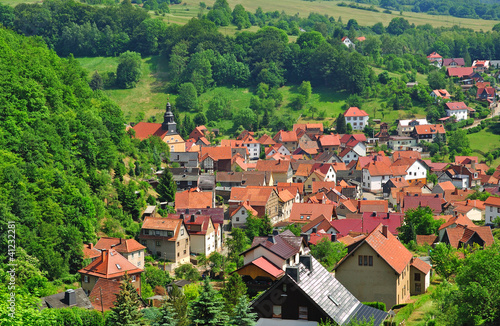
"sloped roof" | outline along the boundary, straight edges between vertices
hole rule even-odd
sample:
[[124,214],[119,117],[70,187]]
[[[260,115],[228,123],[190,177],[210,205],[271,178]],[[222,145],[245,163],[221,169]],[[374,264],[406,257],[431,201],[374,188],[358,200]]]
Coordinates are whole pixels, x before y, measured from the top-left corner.
[[264,134],[258,140],[258,141],[261,145],[265,145],[265,146],[269,145],[273,145],[277,143],[269,136],[270,135]]
[[319,231],[319,232],[310,234],[309,237],[308,243],[312,245],[316,245],[321,241],[324,239],[327,239],[327,241],[331,241],[331,239],[332,235],[323,231]]
[[295,203],[293,204],[289,220],[298,222],[303,221],[301,222],[306,222],[309,220],[314,219],[319,216],[323,215],[328,218],[333,217],[331,216],[336,216],[335,207],[333,204],[323,204],[301,203]]
[[92,259],[100,256],[101,254],[101,252],[94,247],[92,243],[88,244],[83,244],[83,255],[84,259]]
[[469,227],[472,227],[476,225],[466,216],[462,214],[460,214],[455,217],[451,218],[440,226],[439,229],[440,230],[447,228],[448,228],[453,225],[461,225]]
[[272,194],[275,190],[274,187],[256,186],[249,186],[244,188],[242,187],[233,187],[231,190],[230,199],[228,200],[233,201],[240,202],[247,201],[252,207],[259,206],[265,206]]
[[368,116],[368,114],[363,110],[358,109],[360,108],[354,107],[350,107],[344,114],[345,117],[359,117]]
[[290,183],[278,182],[277,187],[276,186],[277,191],[282,191],[280,190],[286,189],[292,194],[296,194],[297,190],[299,194],[302,195],[303,193],[304,184],[302,183]]
[[433,210],[433,213],[438,214],[442,212],[443,197],[437,196],[424,196],[421,194],[410,196],[404,196],[403,200],[402,211],[405,212],[409,209],[415,209],[419,207],[423,207],[428,206]]
[[234,210],[230,215],[231,217],[235,215],[240,209],[244,209],[248,211],[250,211],[253,216],[257,216],[258,214],[258,212],[250,206],[250,204],[246,201],[245,201],[241,203],[240,204],[237,209]]
[[294,199],[296,197],[286,189],[282,189],[284,190],[278,191],[278,195],[281,201],[282,200],[283,202],[287,202]]
[[415,268],[424,274],[428,274],[430,272],[431,268],[431,266],[427,263],[425,262],[421,259],[417,257],[412,259],[411,266]]
[[169,231],[174,231],[174,236],[168,239],[170,241],[176,241],[178,235],[183,222],[182,220],[178,219],[161,218],[153,217],[146,217],[143,222],[142,229],[158,230]]
[[114,278],[122,276],[126,273],[131,274],[141,273],[144,271],[131,263],[124,257],[115,250],[111,249],[112,250],[103,250],[101,256],[97,258],[87,266],[78,271],[80,273],[99,277],[100,278]]
[[388,226],[388,231],[394,235],[398,234],[397,228],[402,225],[404,218],[404,214],[400,213],[383,213],[385,214],[377,213],[374,217],[372,213],[367,212],[363,214],[362,218],[350,218],[334,220],[329,223],[338,231],[337,237],[341,238],[348,235],[350,232],[365,233],[370,233],[381,224]]
[[467,105],[463,102],[447,102],[446,104],[445,102],[446,109],[449,110],[453,111],[454,110],[467,110],[469,109]]
[[[324,188],[329,190],[330,189],[334,189],[336,186],[335,182],[331,181],[316,181],[312,182],[312,193],[317,193],[320,189]],[[340,189],[341,191],[341,187],[339,187]]]
[[[379,326],[388,315],[386,312],[364,305],[358,300],[332,275],[313,257],[311,256],[312,270],[307,269],[303,264],[299,264],[299,279],[298,283],[287,275],[278,282],[272,287],[265,292],[271,291],[280,285],[285,279],[290,280],[296,284],[299,289],[327,315],[333,320],[340,325],[346,325],[352,320],[370,320],[373,316],[374,322],[374,326]],[[252,306],[255,306],[267,297],[266,292],[253,302]]]
[[471,67],[449,67],[448,69],[447,67],[447,72],[448,76],[454,77],[458,77],[460,78],[471,75],[473,72],[473,68]]
[[476,226],[472,227],[467,227],[459,224],[456,228],[449,228],[445,230],[445,234],[447,235],[450,245],[455,248],[459,248],[461,243],[463,244],[467,243],[476,233],[484,242],[484,246],[490,246],[494,243],[494,239],[490,227],[484,226],[480,227]]
[[328,135],[322,135],[319,137],[319,141],[320,145],[324,147],[327,146],[340,146],[340,139],[338,134],[332,134]]
[[359,201],[358,202],[358,209],[360,213],[368,212],[372,213],[373,212],[384,213],[388,212],[388,201],[386,200],[361,200]]
[[310,230],[315,227],[317,228],[317,231],[323,230],[326,231],[330,228],[332,227],[330,223],[331,221],[331,217],[330,219],[324,216],[325,215],[321,215],[316,218],[312,220],[308,223],[302,227],[301,232],[306,232]]
[[436,52],[433,52],[426,57],[428,58],[444,58]]
[[484,201],[485,206],[489,206],[500,207],[500,197],[499,197],[489,196],[485,202]]
[[421,159],[421,155],[420,152],[416,151],[394,151],[392,155],[393,161],[395,161],[398,159],[402,158],[417,159]]
[[420,135],[429,134],[434,134],[438,133],[440,134],[444,134],[445,132],[444,126],[441,124],[435,124],[433,125],[418,125],[414,127],[415,132]]
[[460,66],[464,66],[465,64],[464,58],[446,58],[444,59],[443,60],[443,66],[448,66],[453,62]]
[[296,132],[294,131],[286,131],[280,130],[273,138],[274,141],[277,142],[296,142],[298,141]]
[[287,173],[290,167],[290,161],[278,160],[258,160],[257,163],[256,170],[259,171],[268,171],[276,173]]
[[95,248],[100,250],[105,249],[113,249],[120,253],[131,253],[136,251],[145,249],[146,247],[142,245],[134,239],[127,239],[107,237],[101,237],[96,244]]
[[284,271],[273,263],[263,256],[260,257],[252,261],[240,268],[241,269],[242,269],[247,266],[252,265],[256,266],[270,275],[276,278],[278,278],[284,274]]
[[[114,303],[116,300],[116,296],[120,291],[120,282],[116,279],[105,279],[99,278],[93,288],[90,294],[89,293],[89,298],[95,310],[100,311],[107,311],[114,307]],[[102,301],[100,300],[102,296]]]
[[231,147],[226,146],[223,146],[219,147],[201,147],[200,157],[203,159],[207,155],[211,157],[212,159],[216,161],[221,160],[231,160],[232,156],[232,154]]
[[[302,237],[297,237],[292,234],[291,236],[288,234],[283,235],[283,233],[279,235],[275,235],[267,237],[256,237],[254,238],[250,249],[242,253],[242,255],[252,250],[258,246],[262,246],[275,254],[283,259],[287,259],[294,256],[300,251],[300,244],[303,240]],[[289,238],[298,238],[299,246],[297,247],[295,242]]]
[[416,235],[416,239],[417,245],[422,246],[426,244],[431,245],[435,243],[438,239],[438,236],[434,235]]
[[175,199],[175,205],[176,209],[187,209],[208,208],[212,207],[213,201],[213,192],[207,192],[195,191],[197,192],[189,191],[184,191],[176,194]]
[[166,130],[162,129],[162,124],[160,123],[159,123],[140,122],[133,127],[135,131],[135,138],[142,140],[149,138],[151,136],[157,136],[163,139],[163,137],[167,134],[168,130]]
[[438,186],[444,191],[454,191],[456,188],[451,181],[446,181],[444,182],[438,183]]
[[324,127],[322,123],[308,123],[304,124],[294,124],[293,127],[293,131],[296,131],[297,129],[301,129],[306,131],[311,130],[318,130],[322,132],[323,132]]
[[432,91],[437,97],[441,97],[447,99],[451,97],[451,96],[447,90],[445,89],[437,89]]

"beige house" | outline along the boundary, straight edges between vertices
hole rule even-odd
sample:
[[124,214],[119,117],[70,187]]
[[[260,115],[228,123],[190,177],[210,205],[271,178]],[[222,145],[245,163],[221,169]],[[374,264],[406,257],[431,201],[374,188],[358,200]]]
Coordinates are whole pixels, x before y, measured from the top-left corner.
[[87,266],[77,272],[81,274],[81,284],[83,289],[88,296],[99,279],[112,280],[121,281],[126,272],[130,276],[132,283],[140,296],[141,292],[141,274],[144,270],[137,267],[131,263],[114,249],[108,250],[105,249],[101,251],[101,256],[96,259]]
[[142,245],[134,239],[128,239],[105,237],[101,237],[96,244],[94,248],[98,250],[107,250],[114,249],[124,257],[130,262],[136,266],[140,268],[144,268],[144,250],[146,247]]
[[204,254],[208,257],[212,253],[221,248],[221,237],[217,235],[218,224],[216,227],[209,215],[203,215],[197,212],[197,214],[169,214],[168,217],[174,219],[183,219],[190,237],[190,252],[197,254]]
[[148,217],[144,220],[139,237],[140,242],[147,247],[147,251],[161,259],[165,259],[174,263],[173,265],[187,263],[190,261],[190,239],[185,225],[183,219],[158,218],[154,217]]
[[310,194],[312,191],[314,182],[322,181],[326,181],[326,175],[322,173],[318,170],[317,170],[313,172],[307,177],[307,178],[304,183],[304,192]]
[[429,264],[418,258],[413,258],[410,268],[410,279],[411,277],[410,286],[410,295],[417,295],[425,293],[430,284],[431,268]]
[[246,187],[232,187],[229,202],[229,214],[231,215],[242,203],[246,202],[258,213],[257,217],[262,217],[267,214],[272,224],[278,223],[282,218],[279,213],[279,199],[278,194],[274,187],[252,186]]
[[290,161],[278,160],[257,160],[256,170],[263,172],[271,172],[273,177],[274,185],[276,185],[280,182],[284,182],[288,183],[292,182],[293,174],[292,166]]
[[388,309],[395,305],[407,302],[410,297],[410,266],[412,258],[412,254],[399,242],[399,240],[388,231],[388,227],[381,224],[376,228],[339,262],[335,268],[335,277],[354,295],[362,302],[380,301],[385,303]]

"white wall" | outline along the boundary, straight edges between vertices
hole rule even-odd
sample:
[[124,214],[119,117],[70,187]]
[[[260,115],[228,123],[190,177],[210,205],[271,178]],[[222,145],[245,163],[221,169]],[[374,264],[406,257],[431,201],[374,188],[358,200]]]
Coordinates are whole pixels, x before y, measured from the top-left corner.
[[240,206],[241,207],[237,209],[239,210],[232,216],[232,226],[235,227],[244,227],[246,223],[246,221],[248,217],[248,212],[245,208]]
[[485,218],[485,224],[492,224],[495,219],[495,218],[500,217],[500,208],[495,207],[486,205]]
[[363,117],[345,117],[346,123],[347,125],[347,123],[351,124],[353,130],[362,130],[367,125],[369,116],[365,116]]
[[408,168],[407,173],[405,176],[405,180],[412,180],[426,178],[427,174],[427,171],[423,164],[422,164],[418,161],[416,161]]
[[467,110],[446,110],[447,116],[454,116],[456,117],[456,121],[466,120],[467,118]]

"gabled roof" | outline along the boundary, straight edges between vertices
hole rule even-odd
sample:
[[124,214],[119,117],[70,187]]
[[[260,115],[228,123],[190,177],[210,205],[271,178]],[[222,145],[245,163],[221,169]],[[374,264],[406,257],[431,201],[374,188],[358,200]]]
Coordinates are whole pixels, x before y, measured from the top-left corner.
[[239,204],[239,205],[230,215],[231,217],[235,215],[241,209],[245,209],[246,211],[250,211],[250,212],[253,216],[257,216],[258,214],[258,213],[255,209],[251,207],[248,201],[244,201]]
[[274,141],[277,142],[296,142],[298,141],[296,132],[294,131],[286,131],[280,130],[273,138]]
[[91,243],[89,244],[83,244],[83,258],[86,259],[92,259],[100,256],[101,254],[101,252],[95,248],[93,244]]
[[133,127],[135,131],[135,138],[142,140],[149,138],[151,136],[156,136],[161,138],[162,139],[168,132],[168,130],[166,130],[162,129],[162,124],[160,123],[156,123],[140,122]]
[[448,69],[447,67],[447,72],[448,76],[452,77],[456,77],[460,78],[468,76],[472,74],[473,72],[473,68],[471,67],[449,67]]
[[366,136],[363,134],[344,134],[340,139],[341,144],[345,144],[351,140],[355,140],[363,142],[366,142],[367,140]]
[[[313,182],[312,183],[312,193],[316,193],[321,189],[326,189],[328,190],[337,188],[335,182],[331,181],[315,181]],[[342,188],[343,187],[339,187],[340,191]]]
[[96,244],[94,248],[101,250],[105,249],[110,250],[108,249],[113,249],[120,253],[131,253],[136,251],[145,249],[146,247],[142,245],[134,239],[127,239],[107,237],[101,237]]
[[392,155],[393,161],[395,161],[401,158],[417,159],[421,159],[421,155],[420,152],[416,151],[394,151]]
[[458,249],[462,245],[466,244],[475,234],[481,238],[484,242],[484,246],[490,246],[494,243],[494,239],[490,227],[485,226],[479,227],[476,226],[472,227],[467,227],[459,224],[456,228],[447,228],[445,231],[445,235],[446,235],[451,246]]
[[360,108],[355,107],[351,107],[344,113],[344,117],[361,117],[368,116],[368,114],[363,110],[358,109]]
[[297,222],[306,222],[319,216],[323,215],[328,218],[333,217],[331,216],[336,216],[335,207],[333,204],[324,204],[302,203],[295,203],[293,204],[289,220]]
[[459,214],[458,216],[450,218],[447,222],[443,223],[439,228],[439,230],[446,229],[444,228],[448,228],[451,226],[455,226],[460,225],[470,227],[474,227],[475,225],[468,217],[462,214]]
[[178,235],[183,224],[183,220],[179,219],[160,218],[154,217],[146,217],[143,222],[142,229],[155,230],[169,231],[173,231],[174,235],[167,240],[171,241],[176,241]]
[[341,260],[334,269],[339,267],[347,257],[354,254],[358,248],[359,248],[365,243],[369,245],[381,258],[385,260],[387,264],[399,274],[401,274],[411,261],[412,257],[412,253],[407,249],[394,235],[387,231],[387,237],[383,235],[383,225],[379,224],[358,246]]
[[489,196],[485,202],[484,201],[485,206],[487,206],[500,207],[500,197],[499,197]]
[[436,52],[433,52],[426,57],[428,58],[435,58],[433,59],[438,58],[444,58]]
[[252,207],[261,206],[265,206],[269,200],[273,192],[275,192],[274,187],[258,186],[249,186],[244,188],[242,187],[232,187],[229,202],[242,202],[247,201]]
[[315,227],[316,227],[317,231],[323,230],[326,231],[332,227],[330,223],[332,218],[328,218],[323,215],[321,215],[316,218],[312,220],[307,224],[303,226],[301,230],[302,232],[306,232],[310,230]]
[[284,190],[278,191],[278,196],[280,200],[286,203],[287,202],[294,199],[296,197],[291,192],[286,189],[282,189]]
[[201,149],[200,156],[202,161],[206,156],[210,156],[214,161],[223,160],[231,160],[232,156],[232,154],[231,147],[226,146],[223,146],[219,147],[201,147]]
[[446,89],[435,89],[437,90],[433,90],[432,92],[435,96],[440,97],[446,99],[448,99],[452,97]]
[[443,66],[447,66],[451,65],[452,62],[454,62],[458,65],[460,66],[464,66],[465,64],[464,58],[447,58],[443,59]]
[[454,191],[456,188],[451,181],[447,181],[439,183],[436,185],[438,186],[444,191]]
[[93,288],[90,294],[89,293],[89,298],[95,310],[100,311],[107,311],[114,307],[114,303],[116,300],[116,296],[120,291],[120,282],[116,279],[105,279],[99,278]]
[[319,138],[319,142],[322,147],[329,146],[340,146],[340,139],[338,134],[331,134],[329,135],[321,135]]
[[364,212],[361,218],[350,218],[334,220],[330,222],[331,226],[335,228],[338,232],[336,237],[340,238],[347,236],[350,232],[363,233],[370,233],[381,224],[388,226],[388,231],[394,235],[398,235],[397,228],[401,226],[404,220],[404,213],[378,213],[375,215],[369,212]]
[[296,131],[297,129],[301,129],[305,131],[313,130],[317,130],[321,132],[322,134],[324,127],[322,123],[307,123],[305,124],[294,124],[293,127],[293,131]]
[[327,241],[331,241],[332,235],[328,233],[326,233],[322,230],[321,230],[316,233],[311,233],[309,236],[309,238],[308,243],[311,245],[316,245],[325,238]]
[[290,168],[290,161],[279,160],[273,161],[275,160],[258,160],[257,163],[256,170],[259,171],[269,171],[275,173],[287,173]]
[[438,242],[438,236],[434,235],[416,235],[416,239],[417,245],[422,246],[426,244],[431,245],[433,245],[437,240]]
[[273,263],[263,256],[260,257],[252,261],[240,268],[241,269],[250,265],[253,265],[264,271],[270,275],[276,278],[277,278],[281,277],[284,273],[284,271]]
[[79,273],[108,279],[122,276],[126,273],[131,274],[141,273],[144,271],[131,263],[124,257],[115,250],[111,249],[112,250],[103,250],[101,256],[97,258],[87,266],[78,271]]
[[445,105],[447,110],[455,111],[456,110],[469,110],[470,108],[463,102],[446,102]]
[[304,241],[302,237],[298,237],[294,235],[288,230],[278,235],[275,235],[267,237],[255,237],[252,243],[251,248],[240,254],[243,255],[259,246],[261,246],[265,248],[271,252],[285,260],[296,255],[300,250],[301,246]]
[[262,145],[266,146],[269,145],[273,145],[277,143],[269,136],[270,135],[265,134],[258,139],[258,142]]
[[417,134],[422,135],[426,135],[439,133],[440,134],[444,134],[445,132],[444,126],[441,124],[435,124],[433,125],[418,125],[414,127],[414,130]]
[[176,193],[175,200],[175,205],[176,209],[184,209],[211,208],[213,203],[213,193],[211,192],[192,191],[186,190],[188,191],[180,192]]
[[260,304],[262,300],[267,300],[269,293],[282,286],[283,282],[292,282],[297,286],[297,290],[301,292],[306,297],[322,312],[334,321],[339,325],[348,325],[351,320],[370,320],[373,316],[374,326],[379,326],[388,315],[386,312],[364,305],[358,300],[331,274],[312,256],[311,261],[312,266],[311,270],[307,269],[303,264],[299,264],[299,280],[297,282],[287,275],[282,278],[252,303],[252,308]]
[[404,213],[409,209],[415,209],[421,207],[429,206],[434,213],[438,214],[442,212],[442,204],[445,203],[444,199],[436,194],[435,196],[424,196],[421,194],[418,194],[410,196],[407,195],[403,197],[403,204],[401,209]]
[[415,268],[424,274],[428,274],[430,271],[431,270],[431,266],[427,263],[420,259],[420,258],[417,257],[412,259],[411,266]]
[[302,195],[304,191],[303,192],[304,184],[302,183],[290,183],[278,182],[277,186],[276,188],[278,192],[284,190],[282,189],[287,189],[290,193],[294,194],[298,191],[299,194]]

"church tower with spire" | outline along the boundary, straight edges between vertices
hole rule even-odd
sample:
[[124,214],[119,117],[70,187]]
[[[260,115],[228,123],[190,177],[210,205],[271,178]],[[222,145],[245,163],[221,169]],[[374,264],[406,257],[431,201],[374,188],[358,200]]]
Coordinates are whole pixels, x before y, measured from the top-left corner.
[[176,134],[177,134],[176,127],[176,123],[174,119],[174,116],[171,110],[171,106],[170,102],[167,102],[166,109],[166,111],[164,115],[164,121],[162,124],[162,128],[163,130],[167,130],[167,135]]

